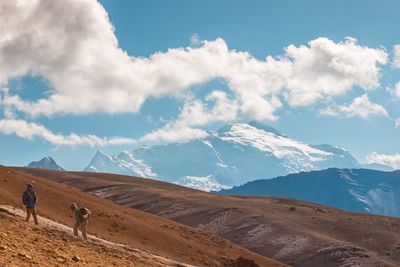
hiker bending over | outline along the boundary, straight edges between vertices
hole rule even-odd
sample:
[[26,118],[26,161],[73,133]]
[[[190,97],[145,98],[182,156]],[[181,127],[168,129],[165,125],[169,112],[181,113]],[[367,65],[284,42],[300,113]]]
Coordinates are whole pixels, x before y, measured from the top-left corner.
[[79,237],[78,232],[79,227],[85,240],[87,240],[87,227],[89,218],[91,213],[89,209],[85,208],[78,208],[76,204],[74,202],[70,207],[71,209],[74,213],[75,220],[74,229],[74,235]]
[[22,201],[26,208],[26,222],[28,222],[31,216],[32,215],[33,215],[34,221],[37,226],[39,224],[37,218],[36,212],[36,208],[37,198],[35,193],[33,190],[33,185],[28,183],[26,191],[23,192]]

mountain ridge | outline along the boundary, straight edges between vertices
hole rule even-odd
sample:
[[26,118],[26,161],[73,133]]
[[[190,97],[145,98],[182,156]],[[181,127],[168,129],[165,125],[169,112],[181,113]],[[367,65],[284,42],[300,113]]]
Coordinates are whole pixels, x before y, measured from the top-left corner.
[[208,137],[192,140],[185,143],[171,143],[162,145],[146,146],[141,146],[130,152],[123,152],[113,156],[96,154],[84,171],[90,171],[112,173],[152,178],[175,183],[207,191],[216,190],[240,185],[252,180],[270,178],[297,172],[333,167],[346,168],[358,168],[362,165],[345,149],[326,144],[318,145],[308,145],[290,138],[270,126],[254,121],[247,123],[231,123],[225,125],[215,132],[209,132]]
[[60,166],[52,157],[48,156],[47,156],[37,161],[33,161],[28,164],[27,167],[38,168],[50,169],[55,170],[65,171],[65,169]]
[[243,185],[219,191],[218,194],[231,195],[264,196],[287,197],[322,204],[352,212],[360,212],[385,215],[388,216],[400,216],[400,170],[388,172],[376,170],[364,169],[346,169],[330,168],[330,169],[296,173],[278,177],[271,179],[262,179],[249,182]]

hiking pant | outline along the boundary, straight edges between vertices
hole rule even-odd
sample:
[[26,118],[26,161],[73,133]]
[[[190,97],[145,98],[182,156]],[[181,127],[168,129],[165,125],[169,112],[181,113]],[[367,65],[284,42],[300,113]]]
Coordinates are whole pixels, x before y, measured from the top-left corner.
[[33,215],[34,221],[37,226],[39,224],[37,219],[36,210],[35,208],[30,208],[26,207],[26,222],[28,222],[31,216],[32,215]]
[[86,240],[88,239],[87,236],[87,230],[88,220],[83,221],[82,223],[76,222],[74,226],[74,234],[75,236],[79,236],[78,231],[79,227],[82,233],[83,238]]

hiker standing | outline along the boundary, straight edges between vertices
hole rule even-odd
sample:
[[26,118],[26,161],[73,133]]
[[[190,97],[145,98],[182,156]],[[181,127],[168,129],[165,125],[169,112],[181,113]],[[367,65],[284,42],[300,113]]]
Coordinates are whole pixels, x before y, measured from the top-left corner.
[[36,210],[37,197],[34,191],[33,190],[33,185],[28,183],[26,191],[25,190],[22,197],[22,201],[26,208],[26,222],[28,222],[31,216],[32,215],[33,215],[34,221],[37,226],[39,224],[37,219]]
[[91,213],[89,209],[85,208],[78,208],[76,204],[72,203],[70,207],[71,209],[74,213],[75,220],[74,229],[74,235],[79,237],[78,232],[79,227],[85,240],[87,240],[87,231],[88,221]]

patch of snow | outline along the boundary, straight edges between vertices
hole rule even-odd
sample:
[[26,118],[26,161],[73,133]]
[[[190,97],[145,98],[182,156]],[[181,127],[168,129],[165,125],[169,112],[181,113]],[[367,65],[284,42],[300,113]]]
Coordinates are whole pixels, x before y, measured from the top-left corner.
[[216,156],[219,161],[217,164],[217,166],[223,167],[226,168],[227,166],[222,159],[220,154],[217,152],[213,146],[210,141],[206,140],[204,140],[203,143],[210,147],[214,152]]
[[178,181],[177,180],[176,184],[208,192],[213,191],[217,191],[223,189],[230,189],[231,187],[218,183],[212,176],[213,175],[209,175],[204,177],[192,176],[186,176]]
[[152,171],[153,170],[140,159],[135,159],[131,153],[125,151],[115,156],[110,156],[106,154],[98,151],[89,166],[84,170],[87,171],[100,172],[98,171],[113,173],[133,175],[143,177],[150,178],[154,178],[158,175]]

